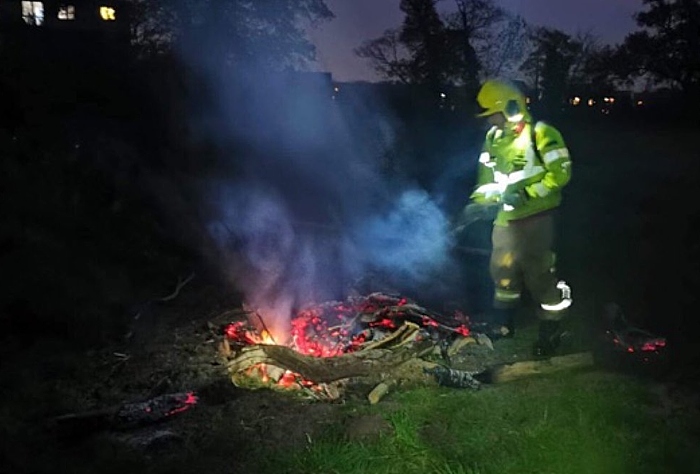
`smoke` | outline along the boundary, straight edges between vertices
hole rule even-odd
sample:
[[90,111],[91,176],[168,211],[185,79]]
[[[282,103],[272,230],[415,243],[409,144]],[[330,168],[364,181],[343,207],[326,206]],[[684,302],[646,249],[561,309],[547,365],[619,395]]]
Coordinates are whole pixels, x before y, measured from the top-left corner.
[[396,174],[388,173],[387,156],[396,149],[398,120],[382,106],[382,97],[335,90],[327,75],[272,72],[251,62],[241,68],[215,67],[192,56],[189,63],[207,80],[207,87],[214,92],[212,107],[202,107],[193,114],[192,125],[199,137],[215,143],[220,153],[220,174],[201,187],[201,213],[208,216],[206,231],[216,249],[216,264],[249,305],[256,309],[279,343],[288,332],[291,311],[308,303],[344,297],[355,282],[371,272],[379,272],[401,288],[410,289],[426,285],[430,278],[449,267],[448,218],[427,192],[400,180]]
[[409,189],[395,197],[390,208],[384,215],[368,215],[356,228],[353,242],[358,246],[366,263],[366,269],[375,266],[387,271],[396,272],[408,282],[425,283],[431,275],[432,271],[445,267],[448,263],[448,253],[451,242],[448,236],[449,222],[435,203],[425,191],[414,189]]

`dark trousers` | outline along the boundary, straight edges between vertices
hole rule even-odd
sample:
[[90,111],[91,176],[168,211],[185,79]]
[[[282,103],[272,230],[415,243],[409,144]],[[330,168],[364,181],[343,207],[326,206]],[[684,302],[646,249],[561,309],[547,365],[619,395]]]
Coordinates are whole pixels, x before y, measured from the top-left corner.
[[552,212],[548,212],[510,222],[506,227],[494,226],[492,234],[492,244],[493,248],[490,263],[490,273],[495,285],[494,308],[505,309],[517,307],[520,303],[522,291],[527,290],[539,307],[538,312],[539,318],[545,320],[560,320],[564,315],[564,311],[545,310],[541,305],[555,305],[562,301],[562,293],[557,286],[558,282],[555,267],[556,257],[553,251],[554,239],[554,217]]

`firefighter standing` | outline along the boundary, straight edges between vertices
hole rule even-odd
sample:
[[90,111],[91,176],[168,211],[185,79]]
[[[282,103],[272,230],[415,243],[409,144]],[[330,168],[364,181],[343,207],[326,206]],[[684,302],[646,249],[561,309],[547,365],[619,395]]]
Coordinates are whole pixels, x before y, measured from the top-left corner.
[[512,334],[514,313],[519,304],[523,290],[527,290],[538,305],[539,335],[533,349],[535,355],[551,355],[558,345],[560,321],[572,302],[570,286],[556,277],[553,247],[554,231],[553,212],[561,203],[561,190],[570,181],[571,167],[569,152],[559,131],[550,125],[542,122],[533,123],[524,95],[513,85],[507,81],[491,80],[484,83],[477,97],[478,104],[485,110],[478,116],[486,117],[492,127],[488,130],[479,160],[478,184],[471,196],[472,204],[466,207],[472,209],[491,204],[499,206],[492,233],[492,251],[490,263],[490,273],[495,285],[494,306],[495,316]]

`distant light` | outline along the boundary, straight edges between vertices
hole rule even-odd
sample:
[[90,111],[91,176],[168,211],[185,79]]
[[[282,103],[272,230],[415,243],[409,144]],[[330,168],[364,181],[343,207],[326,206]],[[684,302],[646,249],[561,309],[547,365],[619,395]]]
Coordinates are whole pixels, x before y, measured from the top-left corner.
[[644,104],[645,103],[641,100],[638,100],[636,105],[639,106],[643,106]]
[[531,103],[531,99],[530,97],[526,97],[526,104],[530,104]]
[[334,90],[336,93],[340,91],[340,88],[336,86],[335,88],[334,86]]
[[107,6],[101,6],[99,12],[100,10],[100,17],[105,21],[115,21],[116,19],[116,12],[114,8]]
[[594,99],[590,98],[588,101],[588,106],[592,106],[591,107],[595,105],[595,103],[596,103]]
[[26,24],[30,25],[41,26],[44,22],[44,6],[43,2],[37,1],[22,1],[22,17]]
[[72,5],[63,5],[59,7],[58,16],[58,20],[75,20],[75,7]]
[[610,100],[609,100],[611,104],[614,103],[615,103],[615,99],[614,97],[610,97]]
[[577,96],[573,97],[570,101],[572,105],[577,106],[580,104],[581,100],[581,98]]
[[441,92],[440,95],[441,98],[444,99],[447,97],[446,94]]

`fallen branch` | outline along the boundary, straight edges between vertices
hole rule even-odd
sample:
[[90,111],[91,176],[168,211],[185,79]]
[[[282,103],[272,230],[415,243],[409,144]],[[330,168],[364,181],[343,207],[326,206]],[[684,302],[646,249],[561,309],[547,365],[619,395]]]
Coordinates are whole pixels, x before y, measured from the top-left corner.
[[[414,341],[415,337],[420,330],[420,327],[415,324],[408,322],[406,322],[397,330],[382,339],[370,342],[363,346],[361,346],[361,351],[367,351],[390,346],[399,347],[410,342]],[[400,341],[396,345],[393,344],[396,340]]]
[[392,349],[375,349],[345,354],[335,357],[316,357],[304,355],[288,347],[275,345],[257,345],[245,347],[238,356],[227,364],[228,370],[233,374],[246,370],[258,364],[269,364],[289,370],[300,375],[305,379],[318,383],[326,383],[348,378],[366,376],[386,372],[410,359],[426,355],[433,351],[434,345],[431,341],[423,341],[413,345]]
[[189,283],[194,277],[195,273],[193,272],[184,280],[179,279],[174,292],[169,295],[160,298],[156,298],[155,301],[164,302],[170,301],[176,298],[183,287]]

